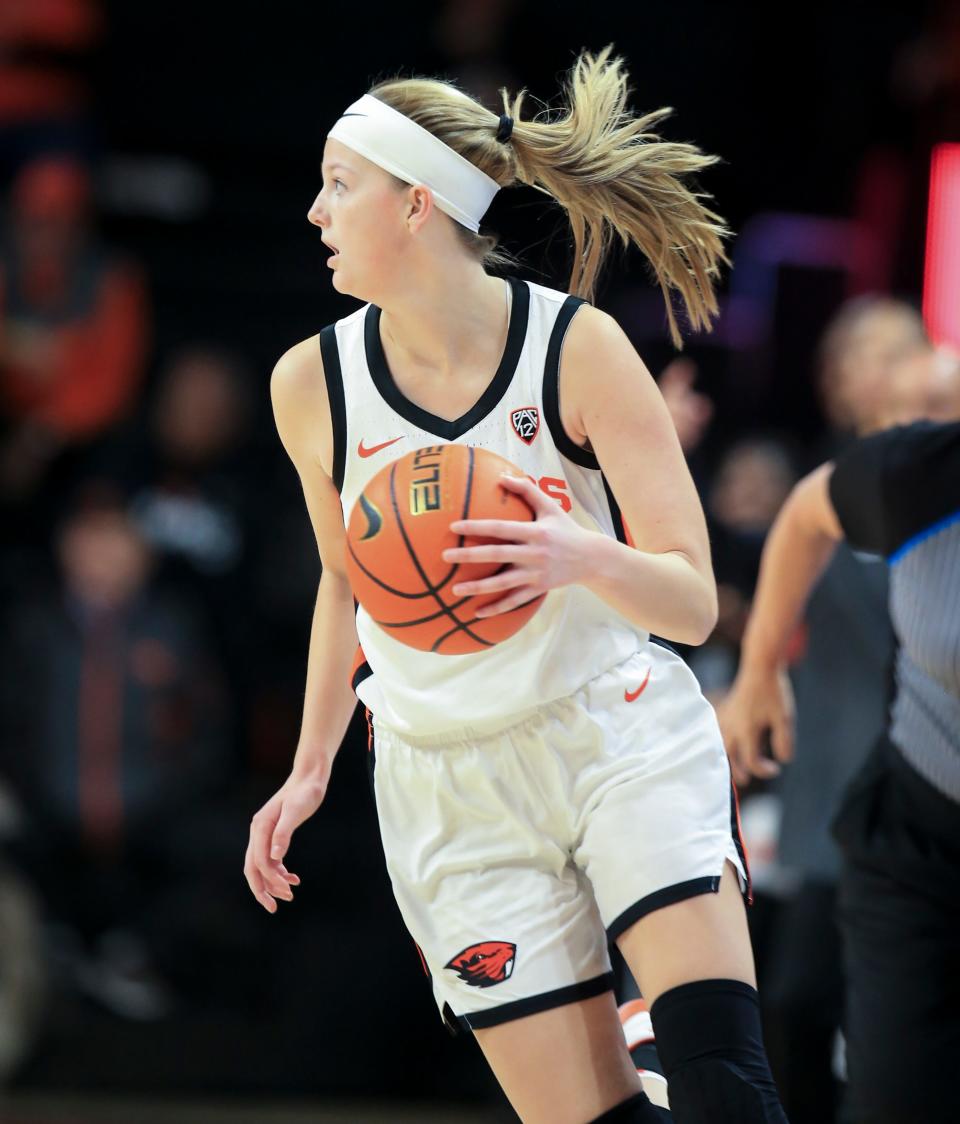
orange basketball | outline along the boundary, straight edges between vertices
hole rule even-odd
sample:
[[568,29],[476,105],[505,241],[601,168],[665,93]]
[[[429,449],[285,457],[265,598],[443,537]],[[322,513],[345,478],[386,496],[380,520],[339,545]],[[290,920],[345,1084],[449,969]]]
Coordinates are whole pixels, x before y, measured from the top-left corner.
[[501,542],[497,539],[458,535],[448,529],[453,520],[490,518],[529,521],[535,517],[527,502],[498,483],[501,472],[522,475],[521,470],[502,457],[480,448],[450,444],[420,448],[385,466],[368,483],[354,505],[347,529],[347,566],[354,594],[375,622],[397,640],[416,649],[443,654],[462,654],[484,650],[514,635],[535,613],[544,595],[506,613],[477,619],[475,609],[507,595],[502,592],[484,596],[456,597],[451,590],[458,582],[485,578],[504,567],[498,563],[453,563],[442,560],[443,549]]

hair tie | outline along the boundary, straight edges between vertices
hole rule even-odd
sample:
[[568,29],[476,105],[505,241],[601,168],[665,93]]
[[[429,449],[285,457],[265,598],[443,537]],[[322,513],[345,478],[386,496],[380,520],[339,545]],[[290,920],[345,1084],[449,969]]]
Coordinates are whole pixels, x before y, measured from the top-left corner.
[[506,143],[510,138],[512,134],[515,119],[505,114],[500,116],[499,123],[499,128],[496,136],[496,140],[501,143]]

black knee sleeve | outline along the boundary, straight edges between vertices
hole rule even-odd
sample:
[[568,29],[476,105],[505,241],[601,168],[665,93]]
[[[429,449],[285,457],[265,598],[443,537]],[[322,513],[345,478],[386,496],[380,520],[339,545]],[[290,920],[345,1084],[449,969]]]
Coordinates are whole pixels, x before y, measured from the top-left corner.
[[757,990],[740,981],[714,978],[681,985],[664,993],[652,1005],[651,1014],[658,1052],[667,1078],[671,1112],[679,1124],[787,1124],[768,1064],[762,1040]]
[[590,1124],[670,1124],[672,1117],[666,1110],[652,1104],[647,1097],[645,1093],[641,1092],[604,1113],[593,1120]]

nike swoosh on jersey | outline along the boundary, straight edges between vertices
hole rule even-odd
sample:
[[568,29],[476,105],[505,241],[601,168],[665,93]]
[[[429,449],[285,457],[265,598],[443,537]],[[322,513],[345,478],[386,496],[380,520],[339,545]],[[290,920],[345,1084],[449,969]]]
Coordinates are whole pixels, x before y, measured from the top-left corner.
[[650,678],[651,670],[648,669],[646,676],[640,686],[635,691],[631,692],[627,690],[624,691],[624,698],[626,702],[630,703],[634,701],[643,693],[647,686]]
[[361,458],[366,458],[373,455],[378,452],[402,439],[403,435],[402,436],[369,447],[365,447],[362,438],[359,443],[357,452]]

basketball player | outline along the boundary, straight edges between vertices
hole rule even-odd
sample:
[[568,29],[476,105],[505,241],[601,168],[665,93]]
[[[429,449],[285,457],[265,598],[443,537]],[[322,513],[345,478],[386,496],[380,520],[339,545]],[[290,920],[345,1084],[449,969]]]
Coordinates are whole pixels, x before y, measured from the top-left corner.
[[[290,778],[253,818],[244,873],[257,900],[272,913],[300,881],[282,863],[293,832],[323,801],[333,758],[355,706],[350,681],[368,710],[378,812],[388,868],[404,920],[422,952],[443,1017],[471,1029],[521,1119],[536,1124],[667,1120],[644,1092],[616,1013],[606,940],[615,938],[649,1002],[675,1120],[716,1124],[785,1121],[764,1054],[743,898],[749,881],[738,834],[728,765],[714,715],[682,661],[649,634],[696,645],[710,633],[718,611],[704,518],[665,405],[648,371],[616,323],[586,302],[611,239],[642,248],[666,297],[678,290],[693,325],[709,325],[725,229],[685,179],[714,161],[689,144],[663,142],[650,130],[669,110],[634,119],[625,108],[627,75],[609,50],[579,57],[568,80],[566,110],[552,119],[521,121],[522,92],[499,117],[447,83],[418,79],[387,81],[350,106],[330,131],[324,153],[322,190],[308,213],[328,247],[334,288],[367,302],[361,309],[286,352],[273,372],[272,394],[279,433],[301,477],[323,565],[310,646],[302,730]],[[453,594],[500,593],[493,614],[550,591],[532,620],[511,639],[479,653],[447,656],[412,650],[380,630],[354,602],[345,575],[345,522],[363,486],[392,456],[447,441],[485,447],[510,459],[533,479],[502,480],[534,509],[535,523],[466,522],[454,532],[494,536],[499,544],[451,549],[448,560],[504,563],[495,577],[455,585]],[[574,236],[573,295],[485,271],[500,259],[478,225],[497,191],[519,181],[538,187],[565,208]],[[670,332],[680,338],[668,299]]]
[[960,361],[922,346],[909,363],[903,389],[916,383],[915,363],[928,365],[930,393],[925,411],[932,419],[881,431],[860,440],[799,483],[783,507],[765,545],[756,596],[744,640],[740,672],[720,712],[727,749],[738,770],[767,776],[770,764],[761,751],[768,734],[777,760],[792,757],[792,703],[785,675],[785,652],[807,597],[839,541],[888,559],[891,620],[900,646],[896,663],[897,686],[889,729],[849,787],[832,828],[843,853],[838,902],[844,951],[848,1102],[843,1118],[853,1124],[947,1124],[958,1119],[955,1064],[960,1038],[960,958],[956,931],[960,888],[960,421],[944,419],[960,417]]

